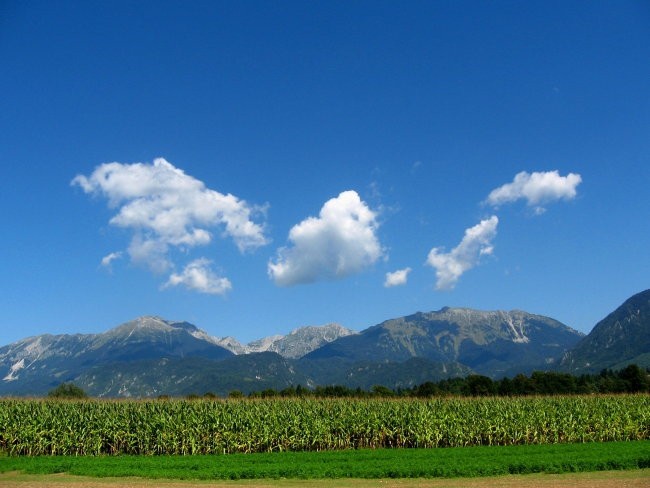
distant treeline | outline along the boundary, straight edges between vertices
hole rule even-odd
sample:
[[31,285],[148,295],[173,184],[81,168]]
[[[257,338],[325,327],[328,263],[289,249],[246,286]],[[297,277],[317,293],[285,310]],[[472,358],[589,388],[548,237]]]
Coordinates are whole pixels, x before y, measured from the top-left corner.
[[[310,396],[315,397],[419,397],[456,396],[508,396],[551,395],[631,393],[650,392],[650,372],[635,365],[631,365],[617,371],[605,369],[598,374],[585,374],[578,376],[557,372],[534,372],[529,376],[520,373],[514,377],[496,380],[480,375],[472,375],[462,378],[454,378],[433,382],[428,382],[409,388],[392,389],[381,385],[374,386],[369,390],[350,388],[342,385],[318,386],[312,389],[301,385],[291,386],[281,390],[269,389],[251,392],[248,397],[257,398]],[[245,397],[243,393],[235,390],[230,392],[229,397]],[[204,397],[217,397],[211,393],[205,393]],[[199,398],[199,395],[189,395],[189,398]]]

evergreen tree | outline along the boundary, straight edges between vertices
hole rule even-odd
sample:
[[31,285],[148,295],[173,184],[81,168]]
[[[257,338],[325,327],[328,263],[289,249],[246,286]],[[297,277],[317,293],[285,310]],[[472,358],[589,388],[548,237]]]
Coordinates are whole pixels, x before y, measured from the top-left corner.
[[49,391],[47,396],[51,398],[69,398],[74,399],[87,398],[88,396],[85,391],[81,388],[77,386],[72,383],[63,383],[55,388]]

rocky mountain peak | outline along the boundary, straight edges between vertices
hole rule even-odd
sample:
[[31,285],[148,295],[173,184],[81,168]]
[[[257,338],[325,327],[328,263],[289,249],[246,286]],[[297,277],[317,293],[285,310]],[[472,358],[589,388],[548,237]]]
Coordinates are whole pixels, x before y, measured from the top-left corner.
[[341,358],[346,360],[391,361],[403,361],[418,357],[444,362],[459,362],[468,366],[481,374],[496,377],[507,374],[516,368],[518,373],[527,368],[541,368],[557,359],[565,351],[576,343],[581,337],[580,333],[553,319],[518,311],[484,311],[465,308],[444,307],[440,310],[391,319],[363,331],[358,335],[343,337],[323,346],[307,356],[308,359]]
[[128,334],[138,330],[142,331],[143,330],[165,330],[167,331],[171,329],[170,322],[156,316],[142,316],[119,325],[107,331],[106,334],[114,334],[119,335],[124,333]]
[[265,352],[275,352],[286,358],[299,358],[320,347],[339,338],[358,333],[335,323],[331,323],[320,326],[305,326],[297,328],[285,335],[272,335],[243,344],[231,337],[215,338],[216,343],[236,354],[245,354]]

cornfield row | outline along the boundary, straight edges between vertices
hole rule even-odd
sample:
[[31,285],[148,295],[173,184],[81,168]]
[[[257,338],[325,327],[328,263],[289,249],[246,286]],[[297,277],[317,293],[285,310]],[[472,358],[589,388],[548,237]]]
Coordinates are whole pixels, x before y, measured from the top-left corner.
[[360,400],[312,399],[199,401],[104,401],[0,400],[0,451],[12,455],[191,454],[214,454],[244,452],[291,451],[397,447],[431,447],[532,444],[576,442],[636,440],[650,439],[650,395],[631,395],[625,396],[511,398],[407,400],[364,399]]

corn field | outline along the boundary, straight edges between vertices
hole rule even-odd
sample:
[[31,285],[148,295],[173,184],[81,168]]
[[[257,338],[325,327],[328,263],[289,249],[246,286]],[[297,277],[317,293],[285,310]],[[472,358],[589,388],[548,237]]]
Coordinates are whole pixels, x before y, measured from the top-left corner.
[[0,399],[0,452],[11,455],[97,455],[136,454],[140,455],[197,454],[216,454],[242,452],[307,451],[376,448],[442,447],[486,445],[508,445],[635,440],[650,439],[650,395],[517,398],[454,398],[423,400],[409,399],[324,399],[228,400],[109,401],[95,400],[72,401]]

